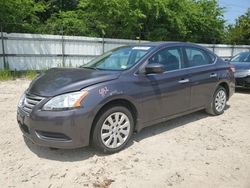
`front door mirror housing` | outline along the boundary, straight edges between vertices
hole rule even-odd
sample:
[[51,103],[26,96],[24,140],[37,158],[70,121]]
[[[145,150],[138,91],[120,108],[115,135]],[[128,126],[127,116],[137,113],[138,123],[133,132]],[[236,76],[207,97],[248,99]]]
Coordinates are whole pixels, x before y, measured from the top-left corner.
[[148,74],[156,74],[163,73],[165,70],[165,66],[161,64],[157,63],[153,63],[151,64],[147,64],[145,68],[145,73]]

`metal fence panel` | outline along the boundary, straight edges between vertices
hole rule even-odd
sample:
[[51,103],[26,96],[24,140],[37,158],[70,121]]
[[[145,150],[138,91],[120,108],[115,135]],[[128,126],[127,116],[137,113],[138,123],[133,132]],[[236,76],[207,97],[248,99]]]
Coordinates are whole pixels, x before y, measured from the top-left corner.
[[[89,37],[68,36],[52,35],[31,34],[9,33],[11,34],[3,33],[5,37],[4,40],[5,58],[11,70],[25,70],[30,69],[37,70],[55,67],[60,67],[65,66],[74,67],[85,64],[95,57],[105,52],[117,47],[126,45],[131,44],[137,44],[140,42],[149,42],[147,41],[130,40],[120,39],[99,38]],[[218,55],[223,58],[230,58],[231,56],[243,51],[250,51],[250,46],[215,45],[211,44],[200,44],[213,51]],[[0,45],[0,69],[4,68],[2,45]]]
[[147,41],[142,41],[134,40],[118,39],[110,39],[106,38],[105,40],[104,38],[104,51],[106,52],[110,50],[121,46],[135,44],[139,44],[139,42],[149,42]]
[[228,46],[224,45],[226,46],[222,45],[219,45],[221,46],[216,46],[214,49],[214,53],[218,55],[223,58],[230,58],[232,55],[231,51],[233,50]]
[[240,48],[236,48],[238,47],[234,48],[233,55],[235,55],[241,52],[245,52],[250,51],[250,46],[243,46]]
[[68,55],[85,55],[96,56],[102,54],[102,45],[100,43],[82,42],[69,42],[65,41],[65,45],[64,46],[65,50],[65,54]]
[[77,67],[83,65],[87,63],[95,57],[66,57],[65,60],[65,66],[70,67]]
[[56,67],[61,67],[62,65],[62,57],[8,57],[9,69],[12,70],[39,70]]
[[40,54],[61,54],[62,52],[62,45],[61,38],[60,36],[56,36],[53,38],[49,35],[26,34],[18,34],[15,33],[11,34],[7,34],[7,41],[5,46],[5,50],[6,54],[11,54],[15,55],[16,54],[20,55],[25,54],[33,54],[31,55]]

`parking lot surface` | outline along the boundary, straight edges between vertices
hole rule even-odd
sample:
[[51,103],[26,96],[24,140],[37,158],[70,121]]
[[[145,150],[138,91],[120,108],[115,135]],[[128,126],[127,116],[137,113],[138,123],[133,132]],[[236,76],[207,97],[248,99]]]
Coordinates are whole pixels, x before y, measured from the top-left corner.
[[203,111],[198,112],[162,123],[145,129],[141,132],[133,136],[132,140],[124,150],[118,153],[111,155],[102,155],[90,147],[71,150],[55,150],[35,145],[28,140],[24,139],[16,121],[16,107],[21,93],[28,87],[29,81],[20,79],[15,81],[10,81],[0,82],[0,187],[117,187],[121,188],[156,187],[221,187],[250,188],[250,90],[241,89],[236,92],[227,105],[227,109],[223,115],[219,116],[209,116]]

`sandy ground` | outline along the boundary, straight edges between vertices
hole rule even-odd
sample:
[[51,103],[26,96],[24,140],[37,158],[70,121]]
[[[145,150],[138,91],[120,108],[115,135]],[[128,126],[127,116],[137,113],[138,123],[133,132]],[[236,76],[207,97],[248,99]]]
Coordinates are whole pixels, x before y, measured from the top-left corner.
[[144,187],[213,187],[238,188],[242,187],[246,188],[250,188],[250,90],[240,90],[232,97],[229,103],[228,108],[224,114],[218,117],[212,117],[201,111],[157,125],[145,129],[134,137],[126,149],[116,154],[106,156],[99,153],[90,147],[86,148],[71,150],[53,150],[35,145],[23,138],[16,121],[16,106],[20,96],[30,82],[23,80],[16,81],[0,82],[0,187],[104,187],[133,188]]

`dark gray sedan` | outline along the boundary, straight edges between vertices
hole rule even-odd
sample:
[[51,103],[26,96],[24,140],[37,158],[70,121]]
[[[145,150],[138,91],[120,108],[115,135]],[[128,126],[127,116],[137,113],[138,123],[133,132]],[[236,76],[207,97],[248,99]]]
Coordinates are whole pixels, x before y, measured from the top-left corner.
[[234,92],[235,86],[233,69],[229,63],[225,62],[212,52],[200,46],[194,44],[177,42],[168,42],[164,43],[151,43],[121,47],[108,52],[80,68],[53,68],[35,78],[20,99],[17,112],[17,120],[24,135],[38,145],[59,148],[73,148],[86,146],[91,143],[101,151],[110,153],[118,151],[125,147],[134,132],[138,132],[145,127],[196,111],[204,109],[211,115],[221,115],[224,111],[226,102]]
[[229,62],[235,66],[235,72],[236,86],[246,87],[250,88],[250,52],[242,52],[233,57]]

